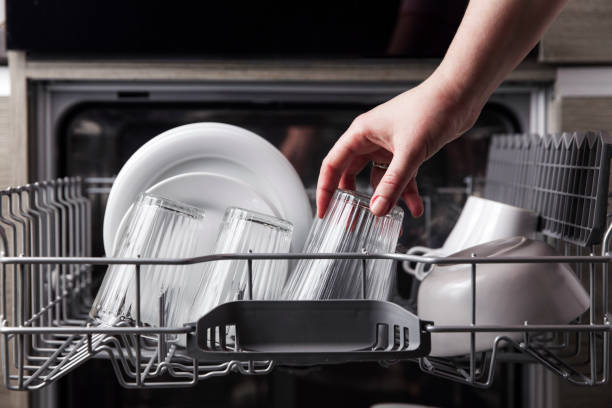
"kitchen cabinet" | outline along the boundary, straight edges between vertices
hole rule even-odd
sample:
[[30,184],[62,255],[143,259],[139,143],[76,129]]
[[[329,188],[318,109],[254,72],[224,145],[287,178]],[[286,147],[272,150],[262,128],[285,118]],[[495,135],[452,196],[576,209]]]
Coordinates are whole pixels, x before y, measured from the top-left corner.
[[605,130],[612,135],[612,96],[602,96],[592,97],[566,97],[561,99],[560,104],[560,128],[566,130],[573,130],[600,129]]
[[[27,163],[25,157],[26,152],[25,147],[25,133],[20,138],[16,132],[21,128],[25,129],[25,121],[20,125],[19,121],[14,120],[17,105],[11,104],[9,96],[0,96],[0,159],[3,163],[0,167],[0,184],[3,188],[20,183],[26,182],[27,178]],[[24,408],[28,406],[28,394],[23,392],[14,391],[10,391],[3,385],[0,389],[0,408]],[[11,90],[13,95],[23,96],[14,86],[20,81],[13,81]],[[7,276],[7,287],[10,287],[12,280],[11,276]],[[19,77],[18,72],[12,76]],[[11,289],[6,292],[11,294]],[[12,301],[7,297],[7,302]]]
[[540,42],[539,55],[539,61],[549,63],[564,63],[599,64],[612,62],[612,2],[608,0],[570,0],[556,20],[552,24]]
[[[0,157],[5,158],[10,157],[10,141],[9,118],[9,96],[4,96],[0,98]],[[8,166],[0,166],[0,182],[4,187],[10,183],[10,170]]]

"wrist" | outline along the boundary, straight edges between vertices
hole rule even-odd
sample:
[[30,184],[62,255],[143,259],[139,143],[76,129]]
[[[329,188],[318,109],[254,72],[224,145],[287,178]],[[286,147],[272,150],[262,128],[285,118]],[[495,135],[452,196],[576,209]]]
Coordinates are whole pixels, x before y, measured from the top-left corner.
[[478,86],[471,86],[460,79],[460,75],[455,72],[450,72],[441,64],[423,84],[425,86],[431,89],[436,98],[452,120],[451,125],[456,136],[463,134],[473,126],[477,119],[487,99],[484,93],[479,91]]

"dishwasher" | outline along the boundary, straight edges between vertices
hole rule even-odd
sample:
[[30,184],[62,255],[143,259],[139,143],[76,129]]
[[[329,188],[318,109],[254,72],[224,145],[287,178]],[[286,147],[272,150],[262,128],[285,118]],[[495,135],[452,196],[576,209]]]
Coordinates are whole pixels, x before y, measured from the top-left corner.
[[[92,359],[104,359],[110,364],[119,384],[127,388],[168,388],[191,387],[202,381],[231,374],[266,375],[281,367],[307,367],[354,362],[375,362],[386,368],[404,360],[416,364],[424,373],[479,388],[488,388],[495,382],[495,366],[504,361],[541,365],[572,385],[595,386],[609,382],[608,264],[612,258],[608,252],[612,235],[608,205],[611,146],[608,136],[600,131],[539,136],[522,134],[495,135],[490,143],[483,197],[534,211],[539,214],[538,238],[552,245],[561,255],[540,257],[478,257],[453,258],[407,255],[401,253],[283,254],[218,254],[187,259],[118,259],[92,256],[92,221],[91,198],[106,193],[113,179],[98,177],[68,177],[41,181],[0,191],[1,299],[0,348],[4,386],[12,390],[37,390],[48,386]],[[225,304],[192,323],[179,327],[167,327],[160,312],[159,328],[140,323],[140,301],[136,302],[135,323],[106,327],[93,324],[88,315],[92,300],[92,269],[113,264],[133,265],[136,299],[140,299],[140,266],[153,264],[182,265],[241,258],[251,264],[264,259],[316,258],[358,258],[364,270],[372,259],[388,259],[433,265],[470,264],[471,323],[463,325],[442,325],[418,319],[418,312],[386,301],[360,300],[303,302],[297,301],[242,301]],[[569,263],[590,296],[590,307],[582,316],[567,324],[477,325],[477,277],[481,266],[488,263],[537,263],[543,265],[560,262]],[[464,356],[430,357],[431,335],[439,333],[463,333],[470,338],[470,352]],[[476,333],[497,333],[488,351],[475,351]],[[178,335],[187,335],[187,347],[180,347],[173,339]],[[226,327],[234,327],[235,341],[225,339]],[[512,339],[507,333],[521,333],[521,340]],[[164,309],[164,295],[159,296],[160,311]]]

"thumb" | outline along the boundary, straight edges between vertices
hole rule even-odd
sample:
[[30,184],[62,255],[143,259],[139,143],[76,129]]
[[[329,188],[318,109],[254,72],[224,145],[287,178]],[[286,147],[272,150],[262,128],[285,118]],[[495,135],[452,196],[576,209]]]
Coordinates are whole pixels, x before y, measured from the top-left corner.
[[396,203],[402,193],[406,188],[409,182],[413,177],[414,171],[418,165],[411,157],[413,155],[402,152],[396,152],[393,157],[391,162],[381,179],[370,202],[370,207],[373,214],[377,216],[383,216],[387,214]]

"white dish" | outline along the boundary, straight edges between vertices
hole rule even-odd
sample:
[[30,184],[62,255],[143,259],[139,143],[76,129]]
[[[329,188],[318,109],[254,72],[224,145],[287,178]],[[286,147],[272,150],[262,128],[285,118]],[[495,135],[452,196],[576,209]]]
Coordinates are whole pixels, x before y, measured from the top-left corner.
[[210,122],[185,125],[166,131],[149,141],[130,157],[117,176],[108,198],[104,220],[104,245],[107,255],[111,253],[113,243],[121,221],[130,206],[142,192],[165,179],[188,172],[206,172],[229,176],[249,185],[277,209],[280,217],[294,224],[294,229],[292,245],[293,250],[301,250],[312,220],[312,211],[302,183],[293,167],[277,149],[264,139],[254,133],[242,128],[226,124]]
[[[475,196],[469,196],[455,225],[441,248],[432,248],[417,246],[410,249],[407,253],[411,255],[432,256],[430,257],[445,256],[466,249],[466,248],[500,239],[508,238],[516,236],[525,236],[532,239],[537,227],[538,215],[532,211],[503,203]],[[426,276],[430,269],[429,265],[404,261],[403,266],[406,271],[421,280]]]
[[[207,234],[201,237],[199,248],[203,251],[202,255],[210,253],[214,247],[216,236],[225,212],[228,207],[240,207],[244,209],[278,217],[278,210],[262,196],[245,183],[233,178],[216,174],[200,172],[186,173],[163,180],[147,190],[146,193],[167,198],[196,207],[203,209],[206,215],[204,221]],[[127,218],[128,210],[121,223],[118,231],[121,231],[121,226]]]
[[[567,324],[589,308],[589,295],[567,263],[500,263],[496,264],[478,264],[476,272],[476,325],[523,325],[526,321],[531,324]],[[419,286],[418,301],[418,314],[421,319],[433,321],[435,325],[469,325],[471,321],[471,264],[435,266]],[[544,242],[532,240],[522,237],[513,237],[476,246],[450,256],[468,258],[473,253],[480,257],[502,256],[507,257],[560,256],[555,250]],[[469,353],[470,348],[470,334],[456,333],[431,333],[431,356],[451,356]],[[476,351],[484,351],[492,348],[495,339],[500,333],[476,333],[475,345]],[[517,341],[524,333],[515,332],[504,334]]]
[[[228,207],[237,207],[273,216],[279,217],[279,210],[263,196],[254,190],[250,186],[235,178],[212,173],[199,172],[181,174],[165,179],[146,190],[147,194],[166,198],[206,210],[205,224],[207,235],[200,238],[203,242],[199,247],[203,255],[211,252],[215,243],[215,238],[225,212]],[[117,230],[121,231],[133,207],[133,203],[128,209],[122,219]],[[120,234],[117,234],[113,246],[114,249]]]

